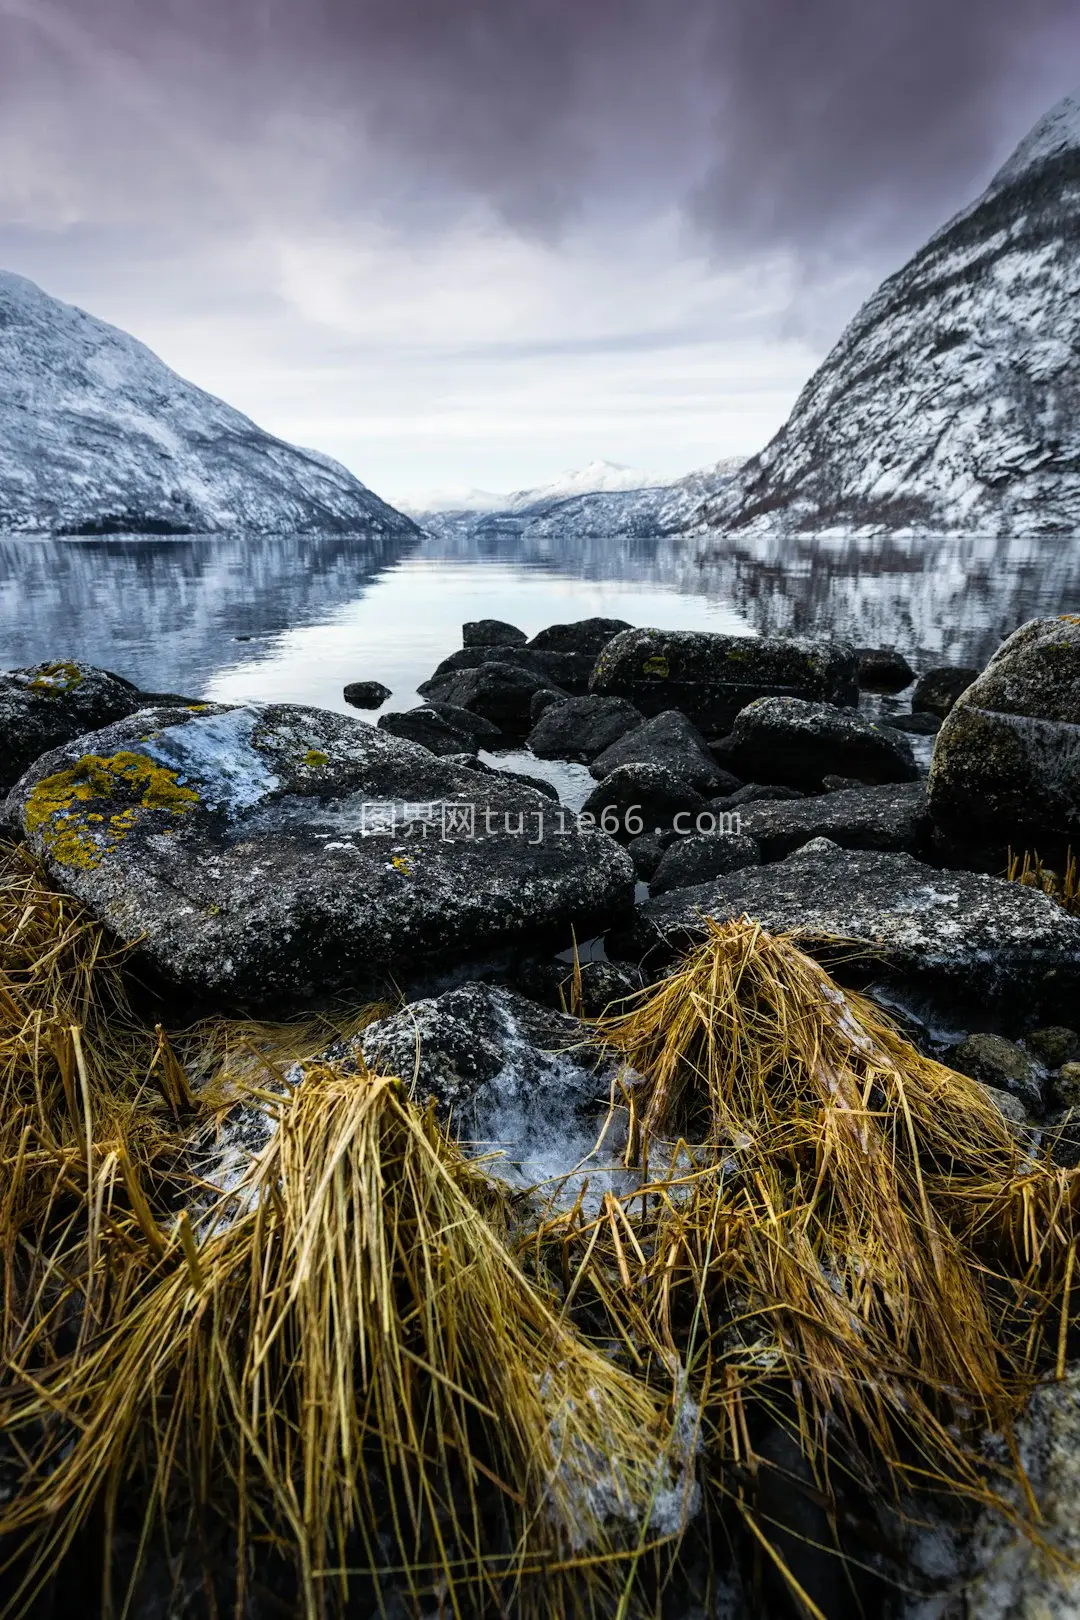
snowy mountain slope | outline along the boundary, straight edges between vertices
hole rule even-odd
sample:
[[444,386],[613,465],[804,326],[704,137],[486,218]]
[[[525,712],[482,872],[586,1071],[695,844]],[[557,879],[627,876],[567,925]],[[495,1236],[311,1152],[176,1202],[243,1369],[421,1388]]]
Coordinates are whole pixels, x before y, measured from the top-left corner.
[[804,390],[784,428],[726,489],[703,503],[694,518],[716,528],[770,532],[887,530],[1000,534],[1052,533],[1080,531],[1080,91],[1058,103],[1023,141],[980,198],[949,222],[867,302]]
[[410,520],[384,503],[339,464],[316,452],[300,450],[263,432],[246,417],[178,376],[139,342],[119,330],[49,296],[24,278],[0,271],[0,531],[72,533],[141,532],[183,533],[246,530],[265,532],[354,531],[406,535],[418,532]]

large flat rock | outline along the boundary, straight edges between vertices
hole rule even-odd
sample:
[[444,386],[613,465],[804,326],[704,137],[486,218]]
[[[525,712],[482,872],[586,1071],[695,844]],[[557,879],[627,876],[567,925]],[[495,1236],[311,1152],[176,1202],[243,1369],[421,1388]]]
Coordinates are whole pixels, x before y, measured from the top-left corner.
[[601,927],[631,904],[634,878],[631,860],[604,832],[578,832],[575,820],[528,785],[503,776],[481,775],[359,721],[307,707],[273,705],[202,711],[149,709],[55,750],[35,763],[9,795],[8,814],[58,884],[85,902],[158,978],[198,998],[263,1005],[308,999],[402,964],[442,965],[482,952]]
[[930,981],[936,986],[987,999],[1031,998],[1040,1002],[1061,1000],[1080,989],[1080,922],[1038,891],[982,874],[931,868],[905,853],[807,848],[778,863],[739,870],[712,883],[672,891],[645,903],[636,913],[629,934],[619,934],[619,955],[648,955],[656,964],[704,937],[706,916],[723,921],[746,913],[770,931],[804,930],[810,949],[829,955],[827,941],[849,940],[887,971]]
[[739,807],[740,829],[758,842],[764,862],[781,860],[816,837],[825,837],[845,848],[919,853],[927,842],[930,828],[925,783],[912,782],[851,788],[803,799],[751,802]]

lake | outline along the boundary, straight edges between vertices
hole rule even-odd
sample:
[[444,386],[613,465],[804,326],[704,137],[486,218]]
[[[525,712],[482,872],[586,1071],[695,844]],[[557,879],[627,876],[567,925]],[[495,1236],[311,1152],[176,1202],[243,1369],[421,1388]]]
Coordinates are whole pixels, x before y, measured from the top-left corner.
[[869,538],[724,539],[703,559],[700,540],[601,538],[533,542],[509,535],[483,542],[465,530],[406,543],[358,537],[0,538],[0,668],[76,657],[116,670],[144,687],[215,699],[303,702],[349,712],[340,694],[346,681],[377,678],[394,690],[388,708],[411,707],[417,686],[460,641],[464,619],[506,618],[530,634],[550,623],[599,614],[643,625],[752,634],[839,634],[865,645],[893,644],[918,667],[933,663],[983,663],[1006,634],[1030,617],[1080,610],[1080,543],[1073,539]]

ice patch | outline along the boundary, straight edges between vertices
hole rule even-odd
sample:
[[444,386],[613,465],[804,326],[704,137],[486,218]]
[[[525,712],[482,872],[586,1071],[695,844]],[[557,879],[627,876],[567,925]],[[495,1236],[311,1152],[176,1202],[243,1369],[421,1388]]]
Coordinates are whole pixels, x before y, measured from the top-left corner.
[[261,715],[258,709],[247,707],[212,715],[196,715],[190,720],[152,733],[145,743],[145,751],[158,763],[177,772],[181,783],[195,788],[204,803],[233,817],[254,807],[279,788],[279,779],[268,769],[265,758],[252,743],[252,733]]

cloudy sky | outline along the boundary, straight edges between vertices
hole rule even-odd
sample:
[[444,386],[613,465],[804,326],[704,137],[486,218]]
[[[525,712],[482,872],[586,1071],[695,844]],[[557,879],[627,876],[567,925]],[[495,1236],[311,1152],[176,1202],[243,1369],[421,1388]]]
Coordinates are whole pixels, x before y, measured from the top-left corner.
[[1069,0],[0,0],[0,264],[134,332],[179,370],[286,437],[336,454],[385,497],[406,503],[435,490],[520,488],[600,457],[667,475],[758,448],[782,422],[798,389],[863,297],[983,183],[1048,104],[1080,84],[1080,6]]

